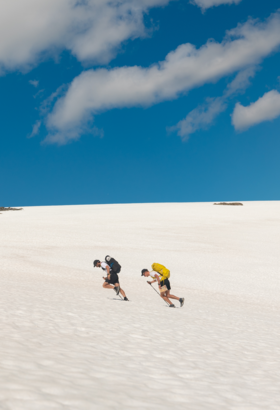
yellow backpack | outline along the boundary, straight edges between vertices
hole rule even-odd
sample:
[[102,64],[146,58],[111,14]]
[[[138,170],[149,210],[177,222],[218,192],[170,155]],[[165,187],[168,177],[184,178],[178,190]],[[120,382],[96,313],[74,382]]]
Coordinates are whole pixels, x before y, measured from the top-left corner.
[[168,279],[170,276],[170,272],[166,267],[162,265],[157,263],[153,263],[152,266],[153,271],[158,272],[163,278],[161,279]]

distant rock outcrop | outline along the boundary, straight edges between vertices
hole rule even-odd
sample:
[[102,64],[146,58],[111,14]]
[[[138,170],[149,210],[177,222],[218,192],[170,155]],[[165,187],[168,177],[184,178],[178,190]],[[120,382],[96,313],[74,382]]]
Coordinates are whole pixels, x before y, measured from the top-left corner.
[[0,207],[0,212],[5,211],[15,211],[22,210],[22,208],[18,208],[6,207]]
[[239,202],[222,202],[218,203],[214,203],[214,205],[226,205],[239,206],[243,206],[243,204]]

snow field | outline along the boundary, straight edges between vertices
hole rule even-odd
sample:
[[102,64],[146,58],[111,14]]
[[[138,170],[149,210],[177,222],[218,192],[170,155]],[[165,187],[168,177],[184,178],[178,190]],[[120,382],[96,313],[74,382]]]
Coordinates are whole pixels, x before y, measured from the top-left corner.
[[[1,331],[0,356],[0,410],[101,409],[154,409],[235,410],[280,409],[279,337],[280,333],[279,310],[280,278],[279,274],[280,216],[280,202],[255,202],[239,207],[214,206],[208,203],[198,204],[147,204],[25,208],[19,212],[7,212],[0,215],[0,327]],[[153,262],[162,263],[171,270],[172,294],[185,297],[185,306],[181,309],[169,309],[140,275],[141,268],[149,268]],[[120,282],[131,302],[122,302],[113,292],[102,288],[102,270],[92,268],[93,259],[103,259],[106,254],[114,256],[122,266]]]

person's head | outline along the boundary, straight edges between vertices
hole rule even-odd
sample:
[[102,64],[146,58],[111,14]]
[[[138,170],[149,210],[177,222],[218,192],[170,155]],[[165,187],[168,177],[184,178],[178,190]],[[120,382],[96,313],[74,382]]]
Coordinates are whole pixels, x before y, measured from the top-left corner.
[[145,276],[146,277],[150,276],[150,272],[146,269],[142,269],[141,274],[141,276]]
[[94,260],[93,265],[95,267],[101,267],[101,262],[98,260]]

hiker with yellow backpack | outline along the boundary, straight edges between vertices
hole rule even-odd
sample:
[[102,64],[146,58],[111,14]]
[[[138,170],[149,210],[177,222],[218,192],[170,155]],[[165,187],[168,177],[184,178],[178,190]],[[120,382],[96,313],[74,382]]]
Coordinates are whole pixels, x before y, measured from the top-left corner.
[[[170,277],[170,272],[166,267],[162,265],[157,263],[153,263],[151,272],[148,271],[148,269],[143,269],[141,272],[141,276],[149,277],[149,276],[154,280],[152,281],[147,281],[148,284],[152,285],[152,283],[158,282],[159,292],[160,290],[160,295],[165,301],[169,306],[175,308],[175,305],[169,300],[172,299],[179,300],[181,308],[184,304],[184,298],[180,298],[176,296],[170,294],[170,292],[171,288],[169,279]],[[155,272],[153,276],[152,272]]]

